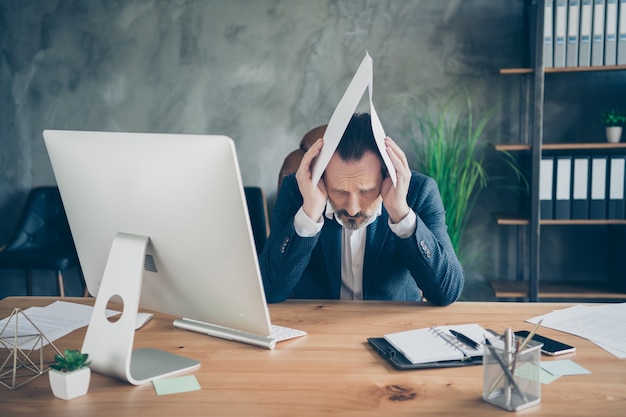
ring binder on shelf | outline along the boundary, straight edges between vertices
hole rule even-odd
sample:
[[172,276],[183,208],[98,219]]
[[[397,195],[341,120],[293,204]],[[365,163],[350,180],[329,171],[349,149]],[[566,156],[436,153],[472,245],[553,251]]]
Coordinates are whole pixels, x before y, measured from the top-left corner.
[[554,67],[565,67],[566,61],[567,13],[567,0],[556,0],[554,12],[555,16],[554,29],[554,62],[553,60]]
[[580,0],[569,0],[568,9],[567,37],[566,54],[566,67],[577,67],[578,65],[579,32],[580,8]]
[[589,219],[606,219],[606,191],[607,169],[607,157],[604,156],[592,158],[591,175],[591,183],[589,215]]
[[572,202],[572,219],[589,219],[589,158],[585,157],[574,158],[573,167]]
[[609,191],[609,195],[607,211],[607,219],[625,219],[625,191],[624,187],[625,179],[625,173],[626,157],[621,157],[612,157],[610,158]]
[[616,57],[617,51],[617,19],[618,7],[617,0],[606,0],[606,10],[605,33],[605,50],[604,65],[609,66],[616,65],[617,61]]
[[581,67],[589,67],[591,64],[591,46],[592,24],[592,17],[593,7],[592,0],[582,0],[581,5],[580,31],[579,42],[579,50],[578,65]]
[[553,10],[553,0],[545,0],[544,21],[544,43],[543,47],[544,57],[543,56],[544,67],[547,68],[553,67],[553,55],[554,51],[553,42],[553,21],[554,17]]
[[571,219],[571,202],[570,198],[571,194],[571,161],[572,161],[571,157],[559,157],[557,160],[556,181],[555,192],[555,219]]
[[540,207],[540,219],[554,219],[553,194],[553,181],[554,159],[550,157],[543,157],[540,163],[540,173],[539,171],[540,179],[539,189]]
[[626,0],[620,0],[619,7],[618,33],[617,46],[617,65],[626,65]]
[[591,66],[602,66],[604,61],[604,33],[605,11],[605,0],[594,0],[593,17],[592,47]]

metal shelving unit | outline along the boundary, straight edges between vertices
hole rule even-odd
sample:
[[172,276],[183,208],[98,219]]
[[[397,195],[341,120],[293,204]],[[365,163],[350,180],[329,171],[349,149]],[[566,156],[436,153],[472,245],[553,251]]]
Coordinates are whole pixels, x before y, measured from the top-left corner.
[[572,73],[626,70],[626,65],[610,66],[545,68],[543,60],[543,30],[544,12],[543,1],[538,1],[532,18],[536,19],[534,38],[534,65],[530,68],[516,68],[500,69],[499,74],[519,76],[522,88],[520,108],[520,133],[518,143],[493,145],[496,150],[511,152],[525,152],[529,154],[524,157],[530,158],[530,169],[529,176],[530,196],[529,212],[521,214],[493,214],[498,225],[519,227],[518,244],[524,248],[518,248],[518,253],[522,253],[522,249],[526,249],[522,265],[518,265],[518,279],[514,281],[495,281],[491,284],[498,298],[524,298],[532,302],[539,301],[539,297],[555,299],[597,299],[626,300],[626,293],[614,290],[608,285],[595,283],[544,283],[540,285],[541,233],[542,226],[574,225],[626,225],[626,220],[549,220],[540,218],[539,183],[539,167],[543,151],[592,150],[626,150],[626,143],[543,143],[544,109],[546,74]]

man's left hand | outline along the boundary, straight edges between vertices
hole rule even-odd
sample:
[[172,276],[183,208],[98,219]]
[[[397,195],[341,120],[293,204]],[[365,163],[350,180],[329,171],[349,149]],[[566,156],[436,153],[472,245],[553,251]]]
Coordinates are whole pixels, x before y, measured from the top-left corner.
[[383,203],[390,217],[392,223],[398,223],[406,217],[410,210],[406,199],[411,178],[411,171],[405,154],[397,144],[390,138],[386,136],[385,143],[387,152],[396,171],[397,176],[397,180],[395,188],[389,174],[383,181],[381,192]]

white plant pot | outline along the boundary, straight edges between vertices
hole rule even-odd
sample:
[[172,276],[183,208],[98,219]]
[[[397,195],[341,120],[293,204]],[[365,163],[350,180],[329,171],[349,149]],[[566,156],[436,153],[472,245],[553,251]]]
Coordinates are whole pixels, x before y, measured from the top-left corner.
[[59,398],[66,400],[69,400],[86,394],[89,387],[91,373],[90,368],[86,367],[72,372],[63,372],[52,369],[49,370],[49,377],[51,389],[54,395]]
[[606,127],[606,133],[607,141],[611,143],[618,143],[620,140],[622,133],[622,129],[621,125],[616,127]]

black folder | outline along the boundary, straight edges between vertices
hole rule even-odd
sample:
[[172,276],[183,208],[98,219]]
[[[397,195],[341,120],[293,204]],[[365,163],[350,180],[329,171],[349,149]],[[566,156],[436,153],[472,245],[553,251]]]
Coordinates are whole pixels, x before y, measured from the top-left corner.
[[609,191],[607,207],[607,219],[622,219],[626,218],[625,213],[626,209],[625,190],[625,164],[626,166],[625,157],[619,156],[621,157],[610,157],[610,173],[608,178],[609,184]]
[[402,370],[428,369],[435,368],[444,368],[459,367],[477,365],[481,365],[484,357],[480,356],[471,357],[463,360],[450,360],[434,362],[420,363],[415,364],[410,361],[400,352],[382,337],[367,338],[370,345],[375,349],[378,354],[397,369]]
[[606,219],[607,211],[606,185],[607,175],[607,156],[598,156],[592,158],[591,180],[591,184],[589,214],[589,219]]
[[608,201],[607,216],[608,219],[616,219],[621,220],[625,218],[624,214],[626,206],[624,200],[614,200],[612,199]]
[[589,157],[580,157],[574,159],[573,163],[572,196],[572,200],[571,215],[572,219],[589,219]]
[[554,214],[553,192],[554,178],[553,174],[554,168],[554,159],[550,157],[543,157],[540,164],[540,182],[539,187],[540,209],[540,219],[554,219]]
[[572,157],[560,157],[556,159],[556,170],[554,192],[554,199],[555,203],[554,208],[554,219],[571,219],[571,195],[572,163]]

